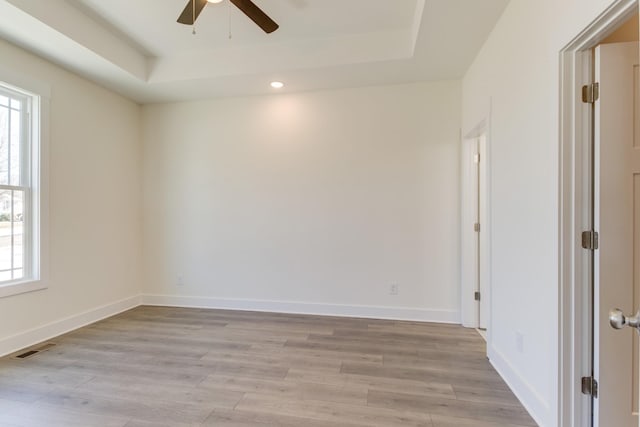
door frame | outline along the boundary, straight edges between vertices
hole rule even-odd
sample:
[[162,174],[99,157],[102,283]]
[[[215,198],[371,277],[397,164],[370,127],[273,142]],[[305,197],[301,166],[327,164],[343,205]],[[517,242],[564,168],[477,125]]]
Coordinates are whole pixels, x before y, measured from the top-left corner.
[[590,213],[588,207],[590,181],[590,142],[589,138],[591,123],[590,106],[582,102],[580,94],[582,86],[593,82],[592,49],[629,18],[638,13],[638,0],[617,0],[560,52],[560,75],[559,214],[559,353],[558,426],[587,426],[591,415],[590,397],[582,394],[580,386],[582,377],[591,375],[592,358],[591,351],[591,316],[588,309],[591,293],[585,285],[589,277],[588,252],[581,247],[581,232],[587,230]]
[[[479,308],[484,308],[483,314],[487,331],[485,338],[490,343],[491,329],[491,251],[490,238],[491,234],[490,193],[490,160],[491,134],[490,127],[491,107],[490,103],[486,117],[470,130],[463,134],[461,152],[461,242],[461,309],[462,326],[473,328],[479,328]],[[467,261],[464,255],[468,250],[467,245],[476,245],[475,239],[467,239],[470,234],[469,224],[464,223],[464,219],[469,213],[468,208],[478,208],[480,219],[480,237],[478,266],[480,270],[479,281],[482,301],[478,304],[474,297],[475,287],[465,277],[478,275],[474,267]],[[482,136],[486,138],[483,146],[479,147],[480,163],[479,183],[478,188],[479,206],[470,206],[466,199],[469,188],[469,183],[467,171],[468,166],[467,151],[466,145],[472,140],[476,140]]]

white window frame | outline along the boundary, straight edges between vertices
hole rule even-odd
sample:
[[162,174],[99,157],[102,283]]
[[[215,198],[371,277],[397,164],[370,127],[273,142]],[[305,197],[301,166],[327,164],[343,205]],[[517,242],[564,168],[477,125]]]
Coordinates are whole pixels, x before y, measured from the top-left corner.
[[50,91],[49,86],[7,69],[0,66],[0,86],[9,90],[20,94],[28,98],[30,102],[30,119],[28,125],[29,146],[30,154],[30,186],[28,201],[25,197],[25,204],[30,210],[29,221],[24,226],[25,249],[25,254],[30,253],[29,259],[24,262],[25,271],[24,278],[19,280],[0,282],[0,298],[46,289],[48,285],[48,164],[49,129]]

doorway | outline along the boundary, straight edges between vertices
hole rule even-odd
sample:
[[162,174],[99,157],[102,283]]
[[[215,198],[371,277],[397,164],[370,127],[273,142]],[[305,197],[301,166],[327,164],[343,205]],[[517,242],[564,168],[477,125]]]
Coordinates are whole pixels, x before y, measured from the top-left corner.
[[462,295],[462,322],[465,327],[476,328],[487,341],[487,334],[490,327],[490,254],[489,239],[490,233],[489,196],[489,143],[487,122],[484,121],[466,136],[462,143],[462,157],[461,161],[462,177],[461,223],[462,267],[461,283]]
[[[609,310],[619,306],[627,314],[638,307],[638,291],[634,292],[634,283],[640,286],[633,257],[640,255],[640,246],[634,247],[634,231],[640,223],[640,167],[640,160],[635,167],[630,160],[640,155],[638,63],[638,0],[618,0],[561,52],[561,153],[560,318],[560,426],[638,427],[638,341],[631,330],[615,331],[609,325]],[[640,242],[640,235],[636,235],[635,242]],[[633,167],[639,169],[634,176]]]

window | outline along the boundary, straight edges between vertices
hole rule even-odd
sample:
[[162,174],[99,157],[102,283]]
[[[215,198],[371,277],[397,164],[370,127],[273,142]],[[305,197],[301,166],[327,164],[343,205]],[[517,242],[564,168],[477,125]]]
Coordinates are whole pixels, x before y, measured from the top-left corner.
[[41,172],[41,125],[40,96],[0,82],[0,297],[44,288],[41,278],[41,249],[42,245],[41,232],[42,205]]

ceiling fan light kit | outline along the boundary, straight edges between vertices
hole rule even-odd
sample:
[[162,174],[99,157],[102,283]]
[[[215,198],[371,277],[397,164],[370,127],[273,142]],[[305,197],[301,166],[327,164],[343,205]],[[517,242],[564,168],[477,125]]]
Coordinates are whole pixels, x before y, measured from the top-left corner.
[[[279,25],[274,21],[254,3],[250,0],[229,0],[267,34],[271,33],[279,28]],[[176,22],[187,25],[193,25],[204,8],[209,2],[214,3],[218,3],[223,0],[190,0]]]

